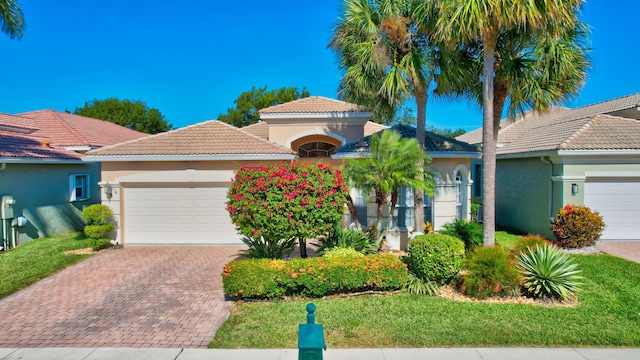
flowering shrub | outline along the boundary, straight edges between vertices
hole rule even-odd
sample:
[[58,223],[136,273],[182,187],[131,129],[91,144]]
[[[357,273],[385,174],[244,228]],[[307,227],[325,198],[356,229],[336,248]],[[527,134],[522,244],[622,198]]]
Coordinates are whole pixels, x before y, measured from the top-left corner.
[[392,255],[368,255],[368,256],[296,259],[288,261],[278,260],[258,259],[236,260],[225,265],[222,275],[223,285],[225,293],[236,298],[246,298],[275,299],[290,295],[297,295],[307,297],[319,297],[331,294],[375,290],[381,291],[402,289],[408,278],[406,265],[397,257]]
[[259,166],[246,166],[238,169],[228,193],[227,209],[233,222],[246,237],[274,240],[286,238],[298,238],[303,245],[305,238],[312,238],[330,231],[335,223],[341,220],[346,199],[347,191],[340,172],[321,162],[314,164],[292,162],[269,167]]
[[520,274],[515,266],[515,259],[511,254],[499,246],[491,247],[480,246],[475,248],[471,253],[467,261],[465,274],[463,276],[461,287],[461,291],[468,295],[479,299],[483,299],[494,296],[511,296],[519,293],[519,286],[521,279]]
[[552,224],[552,230],[556,238],[556,244],[561,247],[566,248],[579,248],[592,245],[599,239],[606,227],[602,218],[597,211],[592,211],[589,207],[569,204],[560,210]]

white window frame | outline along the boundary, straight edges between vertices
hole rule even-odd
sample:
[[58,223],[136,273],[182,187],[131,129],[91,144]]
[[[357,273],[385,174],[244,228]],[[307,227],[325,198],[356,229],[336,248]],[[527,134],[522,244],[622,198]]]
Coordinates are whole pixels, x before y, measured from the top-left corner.
[[[90,174],[71,174],[69,177],[69,182],[70,202],[88,200],[90,197]],[[80,190],[80,196],[78,196],[78,190]],[[80,179],[84,179],[84,182],[80,180]]]
[[463,205],[464,199],[463,179],[463,175],[461,171],[457,171],[455,175],[455,185],[456,198],[455,202],[456,208],[456,220],[460,220],[464,217],[463,215],[464,203]]

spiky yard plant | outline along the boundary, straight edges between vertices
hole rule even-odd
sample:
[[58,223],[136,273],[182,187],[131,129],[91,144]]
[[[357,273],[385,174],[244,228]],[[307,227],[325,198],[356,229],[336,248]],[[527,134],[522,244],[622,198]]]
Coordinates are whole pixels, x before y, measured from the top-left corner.
[[581,284],[579,281],[582,277],[578,274],[582,271],[577,269],[578,264],[568,254],[564,253],[559,249],[550,245],[537,246],[534,248],[528,248],[520,253],[519,261],[517,266],[523,277],[523,287],[526,292],[535,298],[544,297],[564,300],[574,295],[580,288]]

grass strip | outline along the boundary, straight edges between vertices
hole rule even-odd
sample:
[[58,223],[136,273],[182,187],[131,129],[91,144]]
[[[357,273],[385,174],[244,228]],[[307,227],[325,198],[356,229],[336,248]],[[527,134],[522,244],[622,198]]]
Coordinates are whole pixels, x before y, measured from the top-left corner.
[[0,253],[0,298],[5,297],[64,268],[92,255],[90,254],[65,254],[66,251],[90,247],[89,241],[84,238],[83,234],[74,232],[35,240],[25,243],[13,249]]

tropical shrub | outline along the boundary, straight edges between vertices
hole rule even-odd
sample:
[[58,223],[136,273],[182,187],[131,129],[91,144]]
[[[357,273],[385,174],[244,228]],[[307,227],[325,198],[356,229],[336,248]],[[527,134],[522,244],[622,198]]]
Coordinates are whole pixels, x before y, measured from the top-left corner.
[[82,216],[85,220],[87,225],[99,225],[109,223],[113,217],[113,212],[108,206],[100,204],[94,204],[85,208],[82,212]]
[[244,166],[237,170],[227,196],[227,209],[233,222],[241,233],[247,237],[271,239],[285,239],[296,238],[300,241],[301,255],[306,256],[306,239],[326,234],[342,217],[347,191],[340,172],[321,162],[315,164],[291,162],[269,167],[259,166]]
[[432,281],[438,284],[443,284],[447,283],[457,275],[462,268],[465,253],[462,241],[454,237],[442,234],[424,234],[416,237],[409,242],[408,247],[408,254],[407,261],[410,271],[419,278],[426,281]]
[[391,255],[368,255],[368,256],[324,258],[293,259],[289,261],[261,259],[236,260],[225,265],[222,275],[223,285],[225,293],[236,298],[275,299],[287,296],[320,297],[332,294],[356,292],[372,290],[381,291],[400,290],[407,282],[407,267],[398,257]]
[[321,254],[333,248],[351,248],[362,253],[371,253],[376,250],[375,241],[368,233],[361,232],[356,229],[347,228],[343,228],[340,224],[336,224],[332,230],[327,235],[318,237],[317,240],[319,242],[312,244],[317,247],[317,252]]
[[541,246],[537,245],[533,248],[528,248],[521,252],[517,266],[522,275],[523,281],[523,288],[525,293],[535,298],[553,298],[564,300],[574,295],[580,288],[581,283],[579,281],[582,277],[578,275],[581,271],[577,269],[577,263],[569,255],[564,253],[559,249],[551,245],[546,244]]
[[483,299],[494,296],[511,296],[519,293],[520,274],[515,267],[515,261],[513,256],[509,252],[498,246],[492,247],[481,246],[476,248],[471,252],[466,264],[466,271],[463,276],[461,287],[462,292],[468,295],[479,299]]
[[239,251],[239,255],[243,258],[248,258],[283,259],[287,259],[295,249],[296,245],[296,241],[294,238],[286,239],[280,239],[276,240],[266,239],[262,236],[258,237],[249,237],[245,236],[241,238],[243,244],[247,245],[248,249]]
[[515,242],[512,249],[512,253],[519,257],[521,252],[525,251],[530,248],[535,248],[537,245],[542,246],[553,246],[553,244],[548,240],[539,235],[529,234],[524,236],[523,236]]
[[600,238],[606,226],[601,215],[596,211],[592,211],[589,207],[569,204],[560,210],[552,224],[552,230],[556,238],[556,244],[561,247],[566,248],[580,248],[592,245]]
[[482,234],[483,230],[482,225],[476,222],[471,222],[465,219],[457,219],[455,221],[445,224],[440,232],[440,233],[458,238],[463,241],[467,252],[471,251],[475,247],[483,244]]
[[326,250],[322,255],[323,258],[328,258],[345,257],[349,258],[354,257],[365,256],[363,253],[359,252],[353,248],[345,247],[333,247],[333,248]]
[[92,239],[101,239],[106,237],[109,232],[113,230],[114,225],[110,223],[94,225],[88,225],[84,227],[84,232],[87,238]]
[[97,251],[108,246],[110,242],[107,238],[108,234],[114,229],[114,224],[110,222],[113,216],[113,212],[108,206],[100,204],[94,204],[85,208],[82,212],[82,216],[85,220],[87,225],[84,228],[84,232],[86,237],[92,240],[92,248]]

